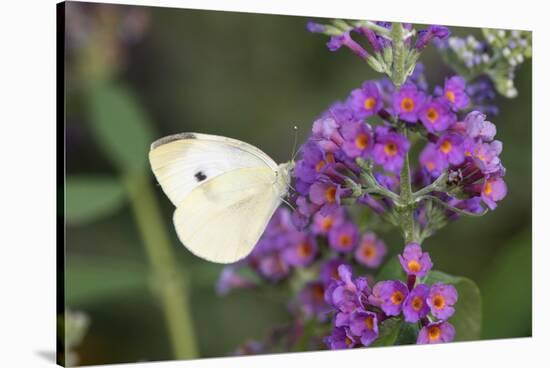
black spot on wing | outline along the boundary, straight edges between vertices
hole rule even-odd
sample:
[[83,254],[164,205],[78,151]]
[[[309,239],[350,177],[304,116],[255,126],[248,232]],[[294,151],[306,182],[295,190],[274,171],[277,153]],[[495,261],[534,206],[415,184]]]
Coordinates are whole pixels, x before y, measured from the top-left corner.
[[199,171],[194,175],[197,181],[199,182],[203,181],[207,179],[207,176],[201,171]]

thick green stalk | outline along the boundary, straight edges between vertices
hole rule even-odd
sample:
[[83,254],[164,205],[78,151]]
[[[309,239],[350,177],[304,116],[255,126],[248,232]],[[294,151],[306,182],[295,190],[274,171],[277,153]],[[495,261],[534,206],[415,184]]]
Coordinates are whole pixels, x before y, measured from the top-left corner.
[[[401,224],[406,244],[413,242],[417,242],[415,229],[414,216],[414,210],[415,206],[413,201],[413,197],[411,184],[410,169],[409,156],[408,152],[405,156],[403,168],[402,167],[400,178],[400,196],[403,207],[400,208],[402,221]],[[404,129],[403,132],[406,138],[407,134],[406,129]]]
[[392,74],[391,78],[395,86],[399,89],[404,82],[406,78],[405,61],[405,49],[403,37],[404,35],[404,30],[402,24],[397,22],[393,22],[391,30],[392,42],[393,53]]
[[128,174],[123,176],[123,180],[127,188],[132,209],[144,243],[154,278],[154,287],[160,299],[175,358],[180,359],[191,359],[197,357],[197,348],[194,336],[193,322],[191,316],[188,286],[183,271],[177,268],[172,252],[170,243],[153,190],[147,176],[142,174],[132,175]]

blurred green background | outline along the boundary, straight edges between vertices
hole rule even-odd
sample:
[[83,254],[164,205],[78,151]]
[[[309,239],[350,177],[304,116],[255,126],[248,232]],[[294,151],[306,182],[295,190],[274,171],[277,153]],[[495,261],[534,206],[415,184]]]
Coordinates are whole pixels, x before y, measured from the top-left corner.
[[[299,141],[305,140],[314,119],[334,101],[343,98],[366,79],[378,78],[364,63],[347,51],[332,53],[325,48],[326,38],[305,31],[308,18],[194,10],[67,3],[65,20],[66,110],[66,306],[89,315],[89,329],[77,350],[81,364],[94,364],[173,359],[168,328],[163,316],[162,292],[188,294],[189,308],[200,358],[228,355],[246,340],[263,338],[270,327],[289,320],[282,292],[271,285],[260,290],[237,292],[226,297],[216,296],[214,286],[222,267],[193,257],[178,241],[171,220],[173,207],[156,183],[146,161],[149,144],[155,139],[173,133],[192,131],[235,137],[261,148],[280,163],[291,157],[293,137],[292,125],[299,126]],[[507,169],[508,196],[495,211],[482,218],[464,218],[448,226],[424,243],[439,270],[469,277],[478,283],[483,297],[483,338],[531,336],[531,61],[520,68],[516,82],[520,97],[496,101],[502,112],[492,120],[498,127],[498,138],[504,142],[502,160]],[[442,63],[434,47],[429,47],[422,57],[430,87],[442,82],[451,72]],[[480,34],[477,29],[450,28],[454,35]],[[398,235],[384,236],[391,248],[400,248]],[[175,280],[172,291],[158,285],[168,280]],[[156,240],[165,245],[166,253],[153,248]]]

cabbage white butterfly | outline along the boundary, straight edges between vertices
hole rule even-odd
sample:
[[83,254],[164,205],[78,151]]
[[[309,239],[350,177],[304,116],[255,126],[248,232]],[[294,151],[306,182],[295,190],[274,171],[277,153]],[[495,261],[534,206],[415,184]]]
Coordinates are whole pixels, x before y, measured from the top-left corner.
[[173,217],[173,221],[179,240],[193,253],[197,256],[216,263],[230,263],[238,261],[250,253],[264,231],[270,219],[287,192],[290,184],[290,172],[294,165],[293,161],[279,165],[258,148],[238,140],[220,136],[192,133],[181,133],[162,138],[152,143],[149,158],[153,173],[167,196],[176,207]]

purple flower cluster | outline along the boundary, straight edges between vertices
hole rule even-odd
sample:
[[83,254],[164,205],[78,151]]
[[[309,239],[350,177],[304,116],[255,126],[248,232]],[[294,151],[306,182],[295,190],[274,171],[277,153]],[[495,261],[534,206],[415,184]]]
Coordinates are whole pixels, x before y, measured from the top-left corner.
[[[320,321],[325,319],[329,310],[324,298],[325,289],[332,280],[339,279],[338,269],[339,265],[350,265],[352,261],[368,269],[378,268],[387,252],[386,244],[372,232],[361,234],[342,206],[325,215],[320,211],[315,214],[311,225],[308,231],[299,231],[291,221],[292,215],[289,209],[281,207],[276,212],[258,243],[251,254],[239,264],[226,266],[221,274],[216,287],[218,294],[224,295],[233,289],[254,288],[258,283],[241,275],[238,271],[241,267],[248,266],[264,279],[273,282],[278,282],[290,276],[292,269],[297,267],[319,269],[318,278],[305,283],[298,296],[299,308],[307,318],[317,317]],[[327,243],[330,253],[323,252],[326,257],[319,257],[322,250],[321,245]]]
[[447,321],[455,312],[454,306],[459,298],[455,286],[437,283],[430,286],[423,283],[417,283],[418,278],[426,276],[433,266],[429,254],[424,252],[418,244],[412,243],[406,246],[402,255],[399,255],[399,260],[407,275],[407,283],[397,280],[386,280],[376,283],[371,290],[366,278],[360,277],[353,279],[351,268],[345,265],[338,266],[338,276],[328,286],[325,293],[325,300],[333,309],[334,313],[332,334],[324,339],[326,344],[330,349],[352,348],[358,346],[368,346],[378,338],[380,324],[387,319],[402,315],[405,322],[414,324],[420,323],[421,327],[417,340],[417,344],[448,342],[454,339],[454,327]]
[[[472,111],[466,115],[462,121],[455,122],[438,136],[430,136],[430,141],[420,155],[420,164],[426,175],[434,179],[444,171],[448,170],[450,183],[458,188],[471,198],[479,197],[491,210],[495,209],[498,201],[502,200],[507,195],[507,188],[503,178],[505,171],[499,156],[502,151],[502,142],[495,140],[496,128],[494,124],[486,120],[486,116],[479,111]],[[455,206],[459,204],[450,196],[447,200],[453,202]],[[471,212],[477,212],[474,207]]]
[[291,220],[291,212],[286,208],[283,207],[277,210],[257,245],[251,254],[246,258],[246,262],[263,277],[271,281],[278,281],[288,276],[293,267],[308,266],[313,262],[318,252],[317,242],[314,236],[297,230]]
[[[350,50],[356,55],[364,60],[368,60],[374,54],[382,53],[384,49],[392,46],[392,41],[383,34],[382,30],[387,30],[386,33],[391,29],[392,25],[390,22],[379,22],[366,22],[369,24],[357,24],[353,26],[349,25],[338,30],[335,35],[331,31],[335,30],[334,26],[310,22],[307,23],[307,30],[313,33],[318,33],[333,34],[327,44],[329,51],[336,51],[344,47]],[[417,31],[415,40],[412,40],[413,32],[408,36],[405,41],[406,46],[417,51],[421,51],[435,39],[443,40],[447,38],[450,33],[447,27],[435,25],[431,25],[426,28]],[[408,31],[412,31],[412,24],[405,24],[404,29]],[[369,52],[363,45],[367,43],[372,52]],[[354,39],[352,35],[362,39],[360,41]]]
[[[481,201],[491,209],[506,195],[506,185],[502,179],[505,172],[499,158],[503,143],[494,139],[496,128],[481,112],[473,111],[460,118],[461,112],[470,105],[466,82],[459,76],[453,76],[445,80],[444,84],[435,88],[433,94],[429,94],[425,85],[420,63],[417,70],[400,89],[396,90],[387,79],[364,82],[360,88],[352,90],[346,101],[335,103],[314,122],[310,137],[300,150],[301,158],[297,161],[294,173],[299,196],[296,202],[298,209],[295,215],[296,223],[303,227],[313,217],[334,215],[344,202],[366,204],[380,214],[391,207],[392,203],[365,193],[357,198],[349,184],[349,180],[359,183],[362,169],[358,164],[358,159],[373,163],[375,171],[374,176],[379,184],[391,191],[398,193],[400,173],[411,144],[396,121],[421,134],[428,141],[420,154],[418,172],[421,184],[428,185],[445,172],[451,176],[449,180],[456,188],[454,194],[462,199],[458,201],[453,195],[441,196],[444,201],[457,208],[465,208],[473,213],[482,212]],[[357,239],[349,225],[342,243],[338,244],[336,235],[330,237],[332,246],[343,252]],[[366,120],[375,115],[383,118],[383,123],[374,127]],[[315,231],[321,231],[316,220]]]

